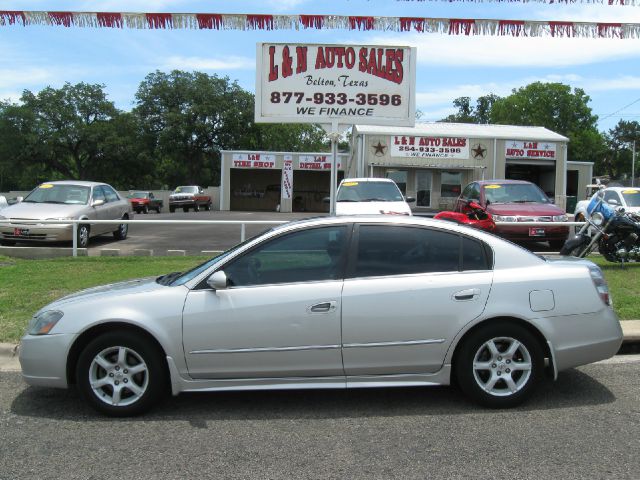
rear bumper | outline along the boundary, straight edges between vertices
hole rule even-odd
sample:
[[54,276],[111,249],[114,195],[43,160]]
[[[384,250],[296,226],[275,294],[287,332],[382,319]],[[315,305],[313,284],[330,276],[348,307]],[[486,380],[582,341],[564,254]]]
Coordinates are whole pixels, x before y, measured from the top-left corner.
[[558,371],[603,360],[614,356],[618,351],[622,343],[623,335],[619,320],[611,308],[605,308],[599,312],[590,314],[572,315],[548,318],[543,321],[543,328],[546,337],[551,343],[554,350],[553,354]]

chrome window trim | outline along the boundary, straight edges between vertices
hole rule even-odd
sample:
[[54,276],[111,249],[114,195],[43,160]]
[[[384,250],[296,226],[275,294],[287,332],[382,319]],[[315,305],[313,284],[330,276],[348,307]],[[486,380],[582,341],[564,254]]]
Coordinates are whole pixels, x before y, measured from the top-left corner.
[[358,343],[343,344],[343,348],[357,348],[380,347],[410,346],[419,345],[440,344],[445,342],[445,339],[429,339],[425,340],[402,341],[380,342]]

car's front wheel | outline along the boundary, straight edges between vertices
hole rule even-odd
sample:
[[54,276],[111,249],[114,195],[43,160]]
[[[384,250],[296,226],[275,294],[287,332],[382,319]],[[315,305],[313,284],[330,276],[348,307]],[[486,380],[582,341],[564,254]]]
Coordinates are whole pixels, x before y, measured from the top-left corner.
[[161,352],[150,342],[140,336],[130,332],[109,332],[101,335],[88,344],[80,355],[76,368],[76,378],[79,390],[92,407],[102,413],[112,416],[128,416],[143,413],[153,406],[166,392],[166,371]]
[[78,248],[87,248],[89,243],[90,229],[89,225],[84,225],[80,224],[82,225],[78,225],[77,234],[77,244]]
[[544,361],[543,351],[537,339],[527,330],[519,325],[501,322],[482,327],[469,335],[461,346],[454,367],[459,386],[467,395],[482,405],[493,408],[507,408],[516,406],[526,400],[542,376]]

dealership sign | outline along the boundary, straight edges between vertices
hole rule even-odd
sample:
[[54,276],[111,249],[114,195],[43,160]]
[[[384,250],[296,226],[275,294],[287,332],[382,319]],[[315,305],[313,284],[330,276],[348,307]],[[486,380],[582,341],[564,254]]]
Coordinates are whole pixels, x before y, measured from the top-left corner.
[[271,169],[277,168],[276,165],[276,157],[272,154],[252,153],[250,154],[233,154],[231,168],[248,168]]
[[[300,155],[298,158],[298,168],[301,170],[331,170],[331,156],[327,155],[320,156],[304,155]],[[340,169],[341,167],[340,161],[336,164],[336,168]]]
[[505,142],[505,157],[513,159],[539,159],[556,160],[556,143],[550,142],[522,141],[509,140]]
[[283,122],[333,124],[373,124],[382,125],[415,126],[415,80],[416,48],[389,46],[259,43],[257,49],[256,89],[255,122]]
[[390,148],[390,156],[395,157],[439,158],[444,159],[462,159],[464,160],[469,158],[469,139],[461,137],[434,137],[412,136],[393,136]]

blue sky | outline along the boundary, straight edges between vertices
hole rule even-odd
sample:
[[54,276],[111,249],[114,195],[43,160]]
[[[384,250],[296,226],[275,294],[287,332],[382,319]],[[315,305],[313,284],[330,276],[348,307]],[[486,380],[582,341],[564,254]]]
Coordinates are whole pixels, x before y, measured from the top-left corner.
[[[417,108],[423,112],[425,121],[439,120],[453,111],[452,100],[461,96],[476,97],[490,93],[506,96],[511,90],[535,81],[560,82],[583,89],[591,98],[592,111],[600,117],[599,128],[603,131],[610,129],[621,119],[640,121],[640,39],[611,39],[472,37],[414,33],[325,30],[279,31],[151,30],[0,26],[0,98],[17,101],[24,88],[36,92],[47,86],[60,87],[66,81],[104,84],[109,97],[121,109],[128,110],[132,107],[136,90],[146,74],[156,70],[197,70],[229,77],[247,90],[255,91],[255,44],[260,42],[389,44],[416,46],[418,55],[416,90]],[[190,0],[21,1],[3,0],[0,10],[153,12],[193,13],[252,13],[399,16],[640,23],[640,7],[584,4],[498,3],[477,3],[436,1],[410,2],[391,0]]]

